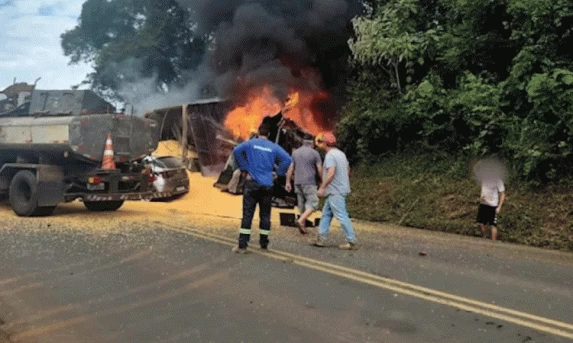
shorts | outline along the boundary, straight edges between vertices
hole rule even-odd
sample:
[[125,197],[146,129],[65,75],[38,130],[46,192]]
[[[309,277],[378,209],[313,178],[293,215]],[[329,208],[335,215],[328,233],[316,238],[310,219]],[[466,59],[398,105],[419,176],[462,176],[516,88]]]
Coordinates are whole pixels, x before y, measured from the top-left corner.
[[301,213],[305,212],[304,211],[312,209],[314,211],[318,210],[319,201],[317,193],[318,189],[316,185],[295,185],[295,192],[297,195],[298,206]]
[[497,224],[497,220],[496,207],[491,206],[483,204],[480,204],[478,210],[477,219],[477,223],[485,225],[489,225],[496,226]]

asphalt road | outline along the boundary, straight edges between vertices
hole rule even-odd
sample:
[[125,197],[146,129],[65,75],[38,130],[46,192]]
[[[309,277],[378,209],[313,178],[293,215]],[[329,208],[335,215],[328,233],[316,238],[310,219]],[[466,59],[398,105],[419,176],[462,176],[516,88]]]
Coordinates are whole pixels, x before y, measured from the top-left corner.
[[[351,252],[340,251],[333,246],[342,240],[338,229],[333,227],[329,248],[316,248],[308,245],[295,229],[275,229],[271,238],[272,253],[233,254],[230,250],[236,235],[232,220],[209,227],[178,223],[167,217],[162,221],[113,225],[113,229],[96,232],[56,223],[49,225],[39,220],[17,219],[3,222],[0,231],[0,323],[12,342],[123,342],[493,342],[573,342],[573,254],[552,252],[464,237],[407,229],[357,225],[361,248]],[[256,234],[252,243],[256,247]]]

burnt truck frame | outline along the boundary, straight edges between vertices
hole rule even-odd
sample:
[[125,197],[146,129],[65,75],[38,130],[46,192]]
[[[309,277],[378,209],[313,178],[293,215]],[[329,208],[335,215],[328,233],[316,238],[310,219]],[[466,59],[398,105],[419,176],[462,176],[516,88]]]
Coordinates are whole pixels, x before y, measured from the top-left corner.
[[[19,216],[42,216],[51,215],[58,204],[80,199],[89,211],[116,211],[128,200],[148,200],[169,195],[152,191],[152,176],[150,168],[142,162],[143,158],[155,150],[158,144],[157,123],[153,120],[117,113],[107,113],[114,108],[90,91],[35,91],[33,95],[28,113],[15,115],[11,113],[0,114],[0,196],[7,198],[14,212]],[[107,134],[112,134],[116,169],[102,169],[101,164]]]

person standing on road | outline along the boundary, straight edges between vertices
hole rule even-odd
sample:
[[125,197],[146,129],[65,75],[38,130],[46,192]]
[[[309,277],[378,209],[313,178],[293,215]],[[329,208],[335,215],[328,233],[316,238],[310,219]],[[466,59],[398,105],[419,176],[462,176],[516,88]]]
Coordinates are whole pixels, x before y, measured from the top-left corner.
[[297,195],[297,202],[299,209],[300,217],[297,221],[297,226],[301,234],[307,234],[306,225],[306,221],[310,215],[318,209],[319,202],[318,195],[317,176],[320,178],[322,174],[322,161],[319,153],[313,147],[314,140],[305,139],[302,146],[294,151],[292,155],[292,162],[287,173],[285,189],[290,193],[292,189],[291,182],[294,173],[294,180],[295,192]]
[[271,225],[271,218],[272,192],[275,176],[273,171],[275,164],[278,165],[276,174],[281,176],[285,175],[292,160],[288,153],[280,146],[268,140],[270,129],[269,124],[261,124],[258,130],[258,137],[242,143],[235,148],[233,152],[237,163],[246,181],[243,187],[243,211],[238,246],[233,248],[233,252],[240,253],[246,253],[250,239],[252,222],[257,204],[259,205],[260,228],[260,246],[265,252],[268,248]]
[[497,220],[502,208],[506,196],[505,191],[505,185],[503,181],[504,171],[499,167],[499,163],[495,161],[486,160],[478,162],[474,171],[481,182],[481,190],[480,203],[478,208],[478,212],[476,220],[483,237],[487,238],[485,225],[491,226],[491,239],[496,242],[498,233],[497,226]]
[[339,246],[340,249],[347,250],[356,249],[357,239],[348,214],[346,206],[346,198],[351,191],[349,177],[350,170],[349,163],[344,153],[336,147],[336,137],[331,133],[327,133],[322,137],[318,137],[317,142],[321,148],[326,151],[323,167],[323,174],[321,186],[318,190],[318,197],[326,197],[319,226],[319,232],[314,243],[314,246],[323,247],[328,234],[333,217],[337,218],[341,225],[346,237],[346,243]]

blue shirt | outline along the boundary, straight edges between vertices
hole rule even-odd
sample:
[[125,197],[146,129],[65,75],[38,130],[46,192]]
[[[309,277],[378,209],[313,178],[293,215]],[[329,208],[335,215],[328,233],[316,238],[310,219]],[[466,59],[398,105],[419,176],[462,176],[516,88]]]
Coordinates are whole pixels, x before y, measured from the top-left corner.
[[271,187],[274,183],[272,174],[275,164],[279,165],[276,172],[280,177],[285,175],[291,163],[291,158],[287,152],[280,146],[272,142],[267,139],[255,138],[242,143],[234,148],[234,155],[237,163],[241,171],[247,171],[258,184]]

